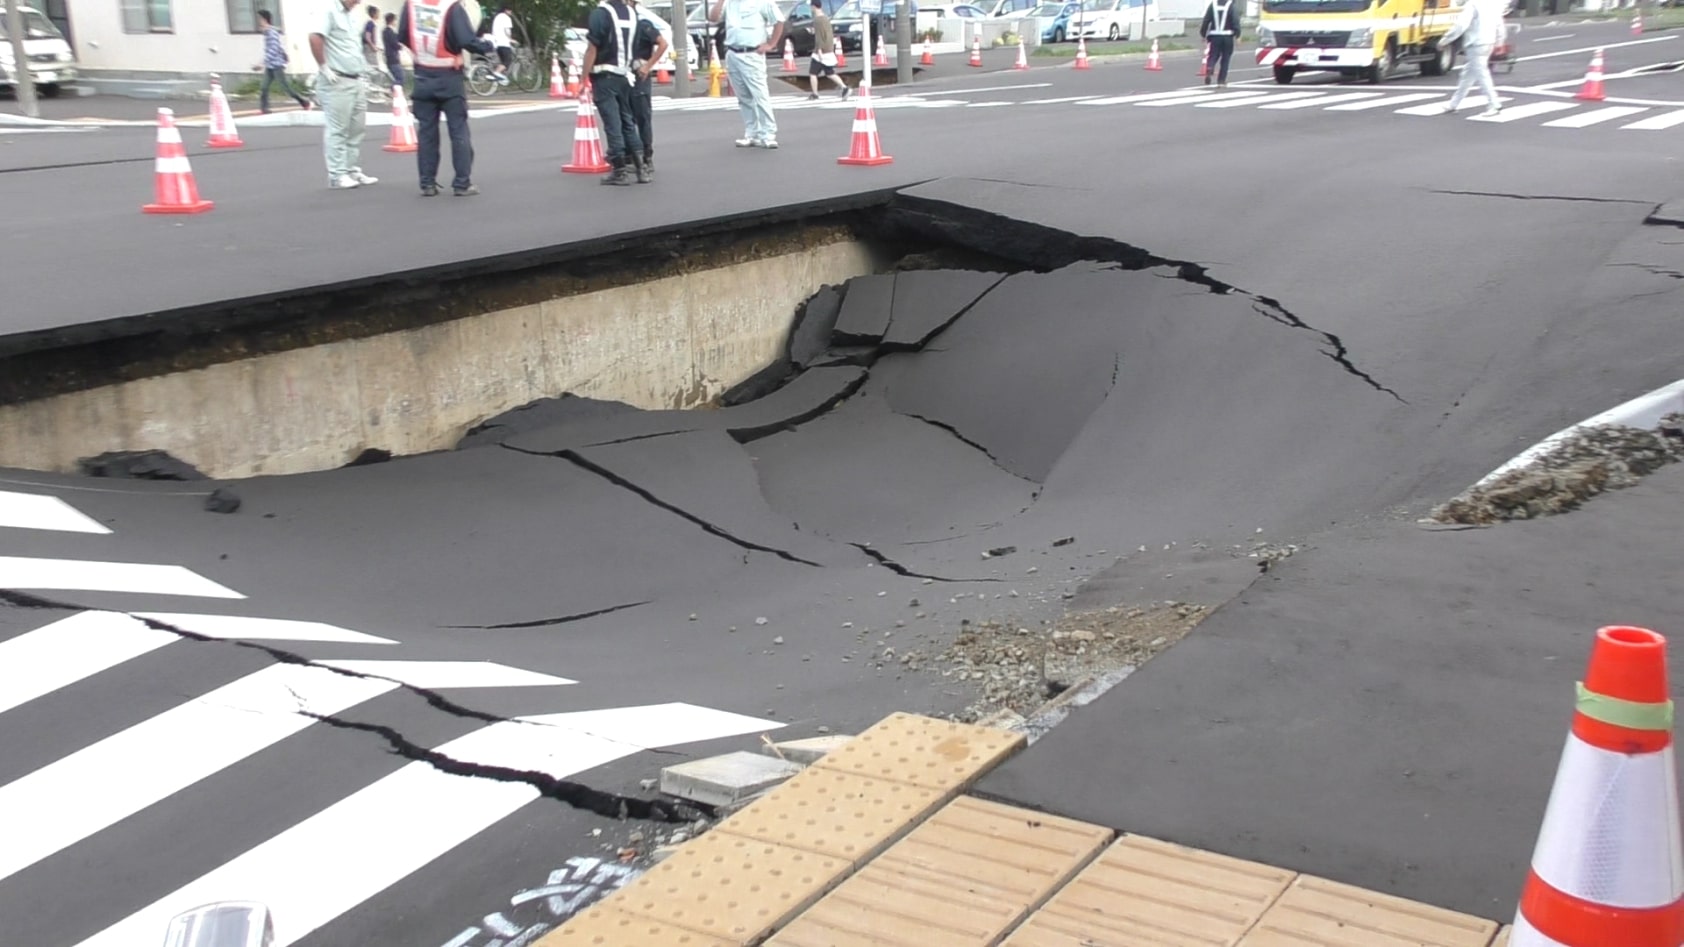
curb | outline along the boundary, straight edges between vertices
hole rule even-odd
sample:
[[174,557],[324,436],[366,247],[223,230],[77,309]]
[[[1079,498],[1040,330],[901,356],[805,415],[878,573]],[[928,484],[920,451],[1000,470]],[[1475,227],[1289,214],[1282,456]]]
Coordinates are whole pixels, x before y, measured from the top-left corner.
[[1555,433],[1531,446],[1475,483],[1473,490],[1488,486],[1500,477],[1533,461],[1563,441],[1588,428],[1612,425],[1619,425],[1651,430],[1658,426],[1661,418],[1667,414],[1684,411],[1684,379],[1637,397]]

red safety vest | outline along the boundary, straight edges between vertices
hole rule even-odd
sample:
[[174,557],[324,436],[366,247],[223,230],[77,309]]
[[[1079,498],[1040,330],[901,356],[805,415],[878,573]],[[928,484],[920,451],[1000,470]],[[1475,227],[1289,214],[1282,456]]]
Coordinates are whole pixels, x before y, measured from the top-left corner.
[[460,69],[463,65],[461,54],[448,52],[445,47],[445,40],[447,17],[452,7],[457,5],[458,0],[410,0],[410,46],[416,66],[446,69]]

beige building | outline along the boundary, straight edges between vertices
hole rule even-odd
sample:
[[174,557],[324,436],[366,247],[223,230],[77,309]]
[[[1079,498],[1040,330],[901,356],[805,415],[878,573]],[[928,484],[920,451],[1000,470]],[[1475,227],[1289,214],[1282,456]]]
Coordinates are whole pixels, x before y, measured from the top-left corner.
[[[322,7],[323,0],[63,0],[59,11],[47,10],[69,37],[81,66],[95,78],[199,77],[214,72],[230,77],[259,72],[263,57],[263,41],[255,11],[269,9],[284,33],[293,72],[311,72],[315,66],[307,43],[313,14]],[[389,4],[373,0],[385,13]],[[397,0],[391,0],[389,10],[398,11]]]

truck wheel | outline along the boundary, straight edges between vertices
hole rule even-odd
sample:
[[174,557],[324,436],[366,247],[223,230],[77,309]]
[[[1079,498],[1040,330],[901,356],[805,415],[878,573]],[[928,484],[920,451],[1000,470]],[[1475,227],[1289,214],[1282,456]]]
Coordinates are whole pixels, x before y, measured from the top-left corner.
[[1388,44],[1385,52],[1367,71],[1367,81],[1371,84],[1378,84],[1387,81],[1396,73],[1397,57],[1395,46]]
[[1291,83],[1297,71],[1296,67],[1277,65],[1273,66],[1273,74],[1276,84],[1287,85]]
[[1434,57],[1422,63],[1420,72],[1425,76],[1442,76],[1448,74],[1453,68],[1456,53],[1451,45],[1443,45],[1436,48]]

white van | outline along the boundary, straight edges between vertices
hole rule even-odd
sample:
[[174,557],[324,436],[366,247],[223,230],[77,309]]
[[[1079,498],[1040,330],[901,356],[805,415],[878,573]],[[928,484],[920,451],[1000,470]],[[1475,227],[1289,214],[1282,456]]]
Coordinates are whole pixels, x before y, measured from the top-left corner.
[[[71,47],[57,27],[42,12],[24,5],[20,9],[25,29],[24,48],[29,60],[28,67],[36,88],[45,97],[57,97],[63,85],[78,79],[78,67]],[[16,66],[6,18],[0,7],[0,90],[12,91]]]

